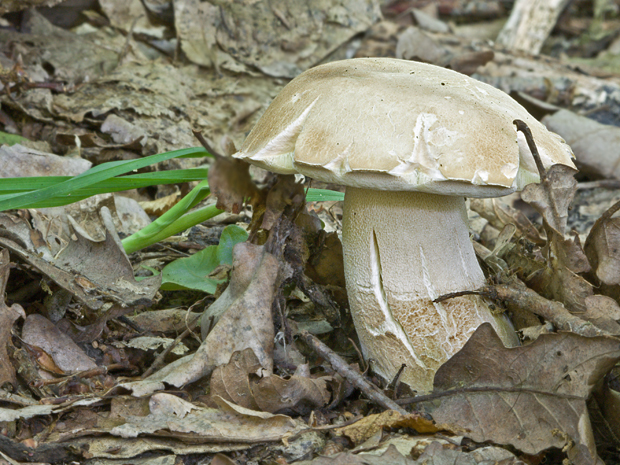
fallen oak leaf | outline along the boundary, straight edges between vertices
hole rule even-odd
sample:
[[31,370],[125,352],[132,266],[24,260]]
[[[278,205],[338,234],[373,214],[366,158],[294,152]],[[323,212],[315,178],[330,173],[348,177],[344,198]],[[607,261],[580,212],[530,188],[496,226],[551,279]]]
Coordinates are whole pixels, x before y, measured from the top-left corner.
[[579,461],[573,463],[594,464],[598,462],[586,405],[586,401],[595,385],[620,359],[620,341],[616,338],[600,336],[588,338],[571,333],[542,334],[530,345],[509,349],[505,348],[491,326],[486,323],[478,328],[464,347],[439,369],[435,377],[433,394],[412,399],[416,402],[433,401],[431,414],[436,422],[456,425],[468,430],[467,436],[477,442],[491,441],[498,444],[509,444],[527,454],[535,454],[552,447],[567,448],[569,458],[579,457]]
[[274,413],[285,413],[292,412],[304,414],[313,409],[324,407],[330,400],[330,394],[327,389],[328,377],[315,379],[297,374],[299,370],[289,378],[285,379],[275,375],[268,375],[262,376],[262,366],[250,348],[234,353],[228,364],[217,367],[211,377],[210,388],[211,396],[218,396],[246,408]]

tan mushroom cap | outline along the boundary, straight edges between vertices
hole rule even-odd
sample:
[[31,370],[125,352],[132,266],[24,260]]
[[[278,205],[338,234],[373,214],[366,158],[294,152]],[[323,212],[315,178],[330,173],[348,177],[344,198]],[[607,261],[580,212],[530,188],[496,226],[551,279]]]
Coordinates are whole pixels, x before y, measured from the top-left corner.
[[334,62],[312,68],[292,80],[277,96],[256,125],[235,157],[245,159],[265,169],[282,174],[300,173],[319,180],[355,187],[399,191],[416,191],[477,197],[491,197],[507,194],[539,179],[533,158],[521,133],[517,133],[513,120],[520,119],[527,123],[532,132],[544,165],[562,164],[573,166],[571,149],[559,136],[549,131],[507,94],[489,85],[453,71],[423,63],[386,58],[362,58]]

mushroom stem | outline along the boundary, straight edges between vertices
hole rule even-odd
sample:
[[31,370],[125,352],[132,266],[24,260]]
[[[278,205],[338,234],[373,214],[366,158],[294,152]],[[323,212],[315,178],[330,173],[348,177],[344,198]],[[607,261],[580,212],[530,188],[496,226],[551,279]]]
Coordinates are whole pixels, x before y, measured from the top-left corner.
[[344,207],[343,230],[344,264],[350,308],[365,358],[375,360],[374,371],[388,381],[394,376],[403,363],[407,366],[400,379],[419,392],[432,391],[434,374],[442,364],[461,348],[480,324],[490,321],[506,346],[517,346],[518,339],[505,315],[493,315],[482,297],[474,295],[461,296],[442,303],[433,303],[433,299],[443,294],[481,288],[485,283],[485,278],[476,258],[469,236],[465,198],[415,192],[395,192],[346,187]]

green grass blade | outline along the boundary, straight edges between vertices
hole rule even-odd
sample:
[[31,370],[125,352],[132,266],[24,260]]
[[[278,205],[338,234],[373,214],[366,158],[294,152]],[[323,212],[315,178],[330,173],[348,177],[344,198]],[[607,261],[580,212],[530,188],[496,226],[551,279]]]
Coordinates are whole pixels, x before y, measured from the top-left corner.
[[[162,231],[169,227],[209,194],[208,183],[205,179],[173,207],[156,220],[139,231],[126,238],[122,242],[127,254],[152,244],[168,236],[161,236]],[[186,229],[189,226],[185,226],[182,230]]]
[[78,190],[117,176],[142,168],[149,165],[173,158],[200,157],[209,155],[203,147],[195,147],[155,155],[135,160],[127,160],[105,163],[94,167],[79,175],[57,184],[33,191],[16,194],[0,199],[0,211],[19,208],[28,208],[44,200],[73,193]]
[[326,189],[316,189],[310,188],[307,192],[306,197],[306,201],[310,202],[319,201],[340,201],[344,200],[344,193],[339,192]]
[[[163,184],[171,184],[194,181],[200,181],[206,179],[208,175],[208,169],[202,168],[161,171],[127,175],[111,178],[75,191],[75,194],[87,194],[92,195],[125,190]],[[28,192],[56,185],[72,178],[71,176],[43,176],[39,177],[0,178],[0,195]]]

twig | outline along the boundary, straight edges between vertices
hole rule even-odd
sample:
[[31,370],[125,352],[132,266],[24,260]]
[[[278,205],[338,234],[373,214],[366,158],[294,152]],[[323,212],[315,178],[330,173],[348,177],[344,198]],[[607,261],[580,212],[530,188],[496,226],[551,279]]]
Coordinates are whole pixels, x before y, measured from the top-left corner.
[[365,374],[369,368],[369,367],[366,363],[361,352],[352,338],[347,338],[352,345],[356,352],[357,352],[358,358],[360,360],[362,368],[362,372]]
[[301,336],[306,343],[318,354],[330,363],[333,369],[359,389],[370,399],[385,409],[395,410],[403,415],[409,414],[395,402],[387,397],[379,388],[365,380],[361,374],[353,369],[339,356],[314,336],[306,331],[302,331]]
[[482,295],[493,300],[506,302],[518,307],[529,311],[551,322],[559,330],[570,331],[583,336],[589,337],[605,335],[609,334],[590,323],[569,312],[562,303],[544,298],[534,291],[530,289],[522,282],[514,277],[515,282],[511,284],[488,285],[474,291],[465,291],[443,295],[437,298],[434,302],[440,302],[456,296],[472,294]]
[[535,395],[542,395],[551,396],[564,399],[579,400],[585,400],[584,397],[567,394],[525,388],[513,387],[501,387],[491,386],[489,387],[484,386],[474,387],[455,389],[407,398],[403,398],[396,400],[397,404],[406,405],[433,401],[440,398],[457,395],[474,393],[503,392],[522,394],[527,393]]
[[141,379],[144,379],[151,375],[159,366],[163,365],[165,357],[170,353],[170,351],[180,343],[180,341],[190,334],[191,330],[197,323],[200,319],[202,315],[198,315],[187,325],[187,329],[174,340],[156,359],[151,366],[146,372],[142,374]]
[[612,179],[604,179],[602,180],[593,181],[587,182],[581,182],[577,184],[577,190],[583,190],[599,188],[612,189],[620,189],[620,180]]
[[546,179],[546,171],[543,164],[541,159],[530,129],[524,121],[516,119],[512,123],[516,125],[518,131],[522,132],[526,139],[529,148],[535,161],[538,170],[540,175],[541,183]]
[[205,139],[201,132],[194,130],[192,131],[194,135],[205,149],[205,150],[216,158],[225,158],[219,152],[215,151],[208,141]]

